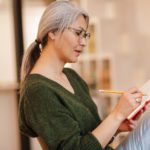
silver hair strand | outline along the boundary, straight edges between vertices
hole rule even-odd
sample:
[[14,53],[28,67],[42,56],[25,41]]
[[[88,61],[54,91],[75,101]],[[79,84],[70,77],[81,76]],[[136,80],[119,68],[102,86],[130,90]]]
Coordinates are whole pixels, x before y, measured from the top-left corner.
[[47,43],[46,38],[48,33],[51,32],[63,32],[64,29],[69,27],[78,17],[82,15],[87,23],[88,26],[89,21],[89,17],[87,13],[85,11],[78,7],[74,5],[70,2],[65,0],[61,1],[57,1],[53,2],[47,7],[42,16],[39,23],[37,36],[35,41],[31,44],[24,54],[21,69],[21,83],[24,81],[29,74],[37,60],[40,56],[41,51],[41,47],[44,47]]

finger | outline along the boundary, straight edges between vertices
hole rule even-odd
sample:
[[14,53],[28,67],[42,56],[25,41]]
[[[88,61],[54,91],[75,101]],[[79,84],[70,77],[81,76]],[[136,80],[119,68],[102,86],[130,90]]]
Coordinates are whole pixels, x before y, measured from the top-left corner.
[[129,120],[130,124],[136,124],[138,122],[136,121],[131,119]]
[[136,98],[142,98],[142,93],[140,92],[136,92],[138,93],[134,93],[133,96]]
[[135,98],[135,102],[140,104],[142,100],[142,98]]
[[132,94],[135,93],[136,93],[140,90],[136,87],[133,87],[129,89],[128,92]]
[[134,95],[133,93],[133,97],[135,101],[135,102],[140,104],[142,100],[142,93],[135,93]]
[[129,125],[131,131],[132,128],[132,130],[136,128],[137,127],[133,125]]
[[131,120],[130,119],[130,124],[129,125],[132,129],[136,128],[137,124],[137,121]]

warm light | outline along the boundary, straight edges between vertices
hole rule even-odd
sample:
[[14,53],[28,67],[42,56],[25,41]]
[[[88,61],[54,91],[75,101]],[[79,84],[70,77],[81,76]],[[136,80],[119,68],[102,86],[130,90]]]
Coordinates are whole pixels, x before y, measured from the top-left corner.
[[3,0],[0,0],[0,6],[2,4]]

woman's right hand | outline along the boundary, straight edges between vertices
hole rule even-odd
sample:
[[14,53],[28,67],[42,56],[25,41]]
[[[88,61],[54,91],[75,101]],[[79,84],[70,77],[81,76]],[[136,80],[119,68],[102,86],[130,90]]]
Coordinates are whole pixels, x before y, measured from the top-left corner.
[[124,121],[127,117],[134,109],[140,105],[142,98],[142,93],[140,92],[138,88],[134,87],[130,89],[122,95],[116,106],[113,111],[118,119],[121,121]]
[[131,89],[124,93],[121,97],[113,111],[103,120],[103,122],[98,125],[92,132],[92,133],[97,139],[100,143],[103,148],[108,144],[110,140],[117,131],[117,130],[124,131],[129,131],[132,127],[131,125],[135,124],[133,123],[135,122],[127,123],[129,122],[124,122],[128,115],[137,107],[138,107],[142,99],[142,93],[136,88],[131,88]]

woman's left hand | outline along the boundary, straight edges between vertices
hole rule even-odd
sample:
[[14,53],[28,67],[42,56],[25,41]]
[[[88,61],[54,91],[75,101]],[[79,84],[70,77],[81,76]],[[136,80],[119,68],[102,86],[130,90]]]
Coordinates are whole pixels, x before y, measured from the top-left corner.
[[127,120],[123,121],[118,129],[118,133],[121,132],[126,132],[131,131],[136,128],[137,124],[137,120]]
[[118,129],[117,133],[122,132],[126,132],[131,131],[136,128],[138,120],[141,116],[144,111],[143,108],[134,119],[128,120],[127,119],[121,123],[120,127]]

